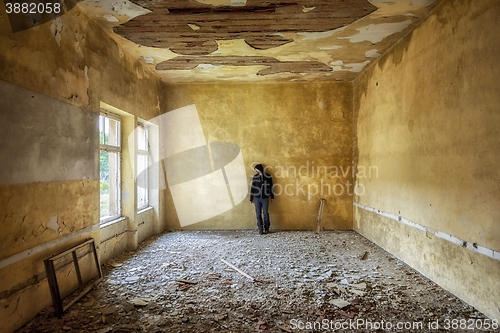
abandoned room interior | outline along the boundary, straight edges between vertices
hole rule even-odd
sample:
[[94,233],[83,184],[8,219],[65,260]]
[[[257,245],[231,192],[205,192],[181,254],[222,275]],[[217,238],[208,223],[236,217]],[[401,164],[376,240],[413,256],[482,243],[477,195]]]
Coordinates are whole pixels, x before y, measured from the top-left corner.
[[[338,327],[313,327],[313,322],[336,322],[366,318],[388,322],[394,318],[423,321],[428,332],[436,319],[442,330],[470,329],[496,331],[500,315],[500,2],[496,0],[296,0],[288,2],[251,0],[92,0],[61,3],[59,15],[13,15],[13,2],[3,0],[0,12],[0,221],[0,332],[140,332],[266,332],[329,331]],[[265,236],[257,233],[255,210],[249,202],[250,184],[257,162],[273,177],[275,200],[270,204],[271,232]]]

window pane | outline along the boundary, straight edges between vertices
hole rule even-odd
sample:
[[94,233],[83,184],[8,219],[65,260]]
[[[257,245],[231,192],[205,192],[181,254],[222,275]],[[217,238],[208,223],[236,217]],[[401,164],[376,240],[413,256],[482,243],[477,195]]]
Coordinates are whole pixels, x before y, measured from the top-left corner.
[[100,144],[110,145],[115,146],[120,146],[120,122],[117,120],[108,117],[104,115],[100,115],[99,120]]
[[106,118],[107,122],[108,132],[106,136],[107,140],[106,144],[116,146],[120,146],[119,142],[120,138],[119,136],[120,132],[120,122],[114,119],[110,118]]
[[120,183],[119,174],[119,153],[102,151],[100,153],[100,218],[102,218],[119,215],[120,211],[119,200],[119,181]]
[[137,185],[137,207],[140,208],[146,207],[148,204],[148,155],[144,154],[138,154],[137,159],[138,168]]
[[105,142],[105,117],[101,115],[99,117],[99,139],[100,144],[104,144]]
[[144,127],[140,126],[137,128],[138,144],[138,149],[140,150],[144,150],[144,151],[148,149],[147,146],[148,146],[147,141],[147,131]]

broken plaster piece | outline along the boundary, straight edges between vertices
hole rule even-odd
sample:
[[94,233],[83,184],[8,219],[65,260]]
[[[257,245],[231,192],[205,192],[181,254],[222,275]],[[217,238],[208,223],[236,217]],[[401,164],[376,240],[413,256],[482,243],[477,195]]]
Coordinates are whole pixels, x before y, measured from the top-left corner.
[[137,282],[140,278],[137,276],[130,276],[132,277],[128,277],[124,280],[128,283],[133,283]]
[[344,300],[340,299],[334,299],[329,301],[330,304],[339,307],[337,308],[342,308],[350,304],[350,303]]
[[365,292],[364,292],[360,290],[354,289],[350,289],[350,293],[351,292],[359,296],[364,296]]
[[144,306],[148,305],[148,301],[147,303],[145,300],[138,298],[134,298],[136,299],[133,299],[129,302],[137,306]]
[[349,286],[359,289],[366,289],[366,283],[362,282],[364,283],[352,284]]

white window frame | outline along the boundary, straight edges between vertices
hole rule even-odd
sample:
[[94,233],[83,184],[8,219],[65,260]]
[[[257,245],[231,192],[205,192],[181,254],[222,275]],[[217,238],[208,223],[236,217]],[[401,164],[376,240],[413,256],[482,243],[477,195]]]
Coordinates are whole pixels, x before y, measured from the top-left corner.
[[[122,210],[121,199],[121,159],[122,137],[122,121],[120,116],[112,113],[103,111],[101,110],[99,121],[99,137],[100,151],[112,152],[117,153],[117,191],[116,195],[117,197],[116,201],[117,207],[117,213],[112,215],[106,216],[100,219],[100,224],[104,223],[118,219],[121,217]],[[101,132],[101,121],[104,121],[104,118],[109,118],[119,122],[119,127],[117,137],[118,146],[106,144],[100,142],[101,140],[100,136]]]
[[[149,202],[150,196],[149,189],[150,191],[149,178],[150,155],[149,134],[149,130],[147,126],[142,122],[138,122],[137,127],[143,129],[145,136],[146,150],[139,148],[139,138],[136,139],[137,144],[137,148],[136,152],[137,156],[136,161],[136,166],[137,170],[139,170],[139,155],[146,156],[147,163],[147,167],[144,171],[146,174],[146,180],[145,182],[147,186],[145,193],[146,193],[146,199],[144,204],[139,205],[139,199],[138,193],[137,195],[137,208],[136,206],[137,211],[143,210],[149,207]],[[138,192],[139,185],[137,182],[136,187],[136,191]],[[137,178],[139,175],[138,171]]]

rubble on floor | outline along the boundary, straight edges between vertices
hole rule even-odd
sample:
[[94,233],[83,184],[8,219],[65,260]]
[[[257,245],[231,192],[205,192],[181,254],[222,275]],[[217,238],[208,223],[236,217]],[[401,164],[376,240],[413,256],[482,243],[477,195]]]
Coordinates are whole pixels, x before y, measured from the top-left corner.
[[462,319],[484,323],[489,319],[353,231],[307,232],[273,232],[262,236],[252,230],[236,231],[185,231],[166,233],[143,242],[137,251],[124,253],[103,266],[104,280],[93,290],[69,309],[61,319],[55,318],[49,307],[17,332],[96,332],[100,333],[125,332],[320,332],[347,331],[353,332],[390,331],[449,332],[453,320]]

